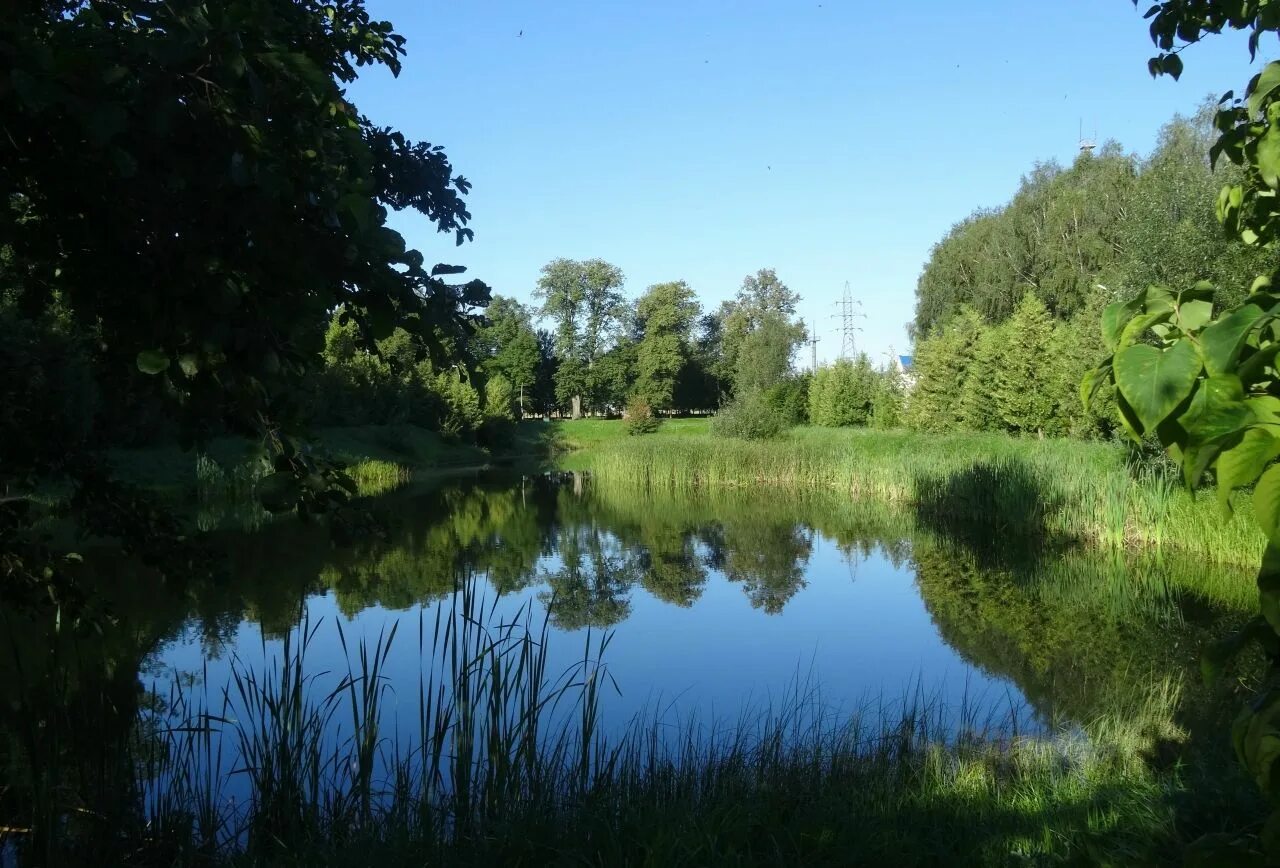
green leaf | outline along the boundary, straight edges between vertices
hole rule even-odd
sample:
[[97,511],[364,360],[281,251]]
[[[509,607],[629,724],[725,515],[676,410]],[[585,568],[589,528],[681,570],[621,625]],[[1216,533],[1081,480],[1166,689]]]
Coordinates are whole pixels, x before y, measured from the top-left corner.
[[1088,411],[1099,390],[1110,381],[1111,373],[1111,359],[1109,359],[1098,367],[1088,372],[1083,379],[1080,386],[1080,396],[1084,410]]
[[1133,318],[1123,327],[1117,346],[1117,350],[1137,342],[1148,329],[1159,324],[1169,321],[1172,315],[1172,310],[1145,313]]
[[1235,489],[1251,485],[1270,462],[1280,455],[1280,438],[1264,427],[1253,427],[1246,430],[1235,445],[1222,452],[1218,459],[1216,467],[1219,502],[1225,507],[1229,504],[1230,495]]
[[1268,64],[1259,75],[1256,83],[1248,96],[1248,104],[1249,112],[1255,115],[1260,112],[1264,103],[1280,85],[1280,63],[1274,62]]
[[180,368],[187,377],[193,377],[198,373],[199,367],[199,361],[198,356],[194,353],[184,353],[179,358],[178,362]]
[[1251,384],[1267,378],[1266,370],[1268,366],[1274,365],[1277,354],[1280,353],[1280,343],[1273,342],[1263,347],[1250,355],[1240,363],[1238,370],[1239,375],[1244,383]]
[[137,367],[143,374],[155,375],[163,372],[168,369],[170,362],[169,357],[159,350],[145,350],[138,353],[136,360]]
[[1204,443],[1226,437],[1243,429],[1253,421],[1254,417],[1245,402],[1244,392],[1239,378],[1232,374],[1222,374],[1206,378],[1200,382],[1187,409],[1179,418],[1179,423],[1183,426],[1194,443]]
[[1141,303],[1141,309],[1146,313],[1157,313],[1162,312],[1171,313],[1175,310],[1177,303],[1177,296],[1171,288],[1164,285],[1156,284],[1148,287],[1138,298]]
[[1114,351],[1119,342],[1121,334],[1129,320],[1141,309],[1143,295],[1126,302],[1116,302],[1109,305],[1104,309],[1101,320],[1103,340],[1109,350]]
[[1246,404],[1258,422],[1267,425],[1280,425],[1280,398],[1267,395],[1250,397],[1246,399]]
[[1205,328],[1199,336],[1201,351],[1206,369],[1211,375],[1229,372],[1238,360],[1248,334],[1263,312],[1257,305],[1247,304]]
[[258,481],[257,488],[258,497],[264,508],[272,512],[282,512],[294,508],[301,494],[301,487],[299,481],[293,472],[281,470],[271,474]]
[[1272,125],[1263,136],[1257,140],[1255,156],[1256,167],[1264,182],[1270,188],[1275,189],[1280,186],[1280,129]]
[[1135,443],[1142,444],[1143,427],[1136,414],[1125,399],[1122,393],[1117,392],[1115,397],[1118,413],[1123,427]]
[[1278,520],[1280,520],[1280,465],[1273,465],[1262,475],[1254,489],[1253,502],[1256,520],[1268,540],[1274,539]]
[[1213,309],[1212,302],[1204,300],[1193,300],[1180,304],[1178,311],[1178,319],[1184,331],[1197,331],[1202,328],[1212,319]]
[[1115,356],[1114,367],[1116,384],[1127,402],[1133,409],[1145,430],[1153,430],[1190,395],[1201,369],[1201,364],[1194,347],[1188,340],[1181,340],[1165,351],[1148,345],[1133,345],[1122,350]]

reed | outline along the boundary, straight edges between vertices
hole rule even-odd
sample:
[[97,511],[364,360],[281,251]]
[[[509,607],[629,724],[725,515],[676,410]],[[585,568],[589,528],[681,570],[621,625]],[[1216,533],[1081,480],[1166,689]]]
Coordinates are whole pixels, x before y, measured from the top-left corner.
[[[917,691],[891,703],[875,697],[850,709],[830,706],[812,681],[797,679],[781,700],[747,710],[734,722],[671,718],[656,709],[610,737],[600,724],[611,685],[604,660],[609,637],[588,635],[580,662],[559,674],[547,671],[548,627],[526,608],[504,620],[474,581],[464,581],[450,604],[419,620],[416,652],[423,662],[416,697],[391,694],[384,666],[402,637],[392,631],[356,642],[339,627],[303,622],[255,667],[238,660],[224,689],[155,688],[139,714],[128,765],[137,776],[103,797],[135,807],[136,822],[117,822],[87,850],[68,839],[49,849],[68,863],[87,857],[136,864],[594,864],[598,865],[847,864],[851,859],[874,864],[995,864],[1053,861],[1152,863],[1174,859],[1183,842],[1173,809],[1185,793],[1181,765],[1155,767],[1144,760],[1157,741],[1177,742],[1185,736],[1172,722],[1180,698],[1169,684],[1160,685],[1122,712],[1077,726],[1020,732],[1016,715],[983,711],[977,703],[953,708]],[[307,661],[310,648],[331,629],[349,664],[330,687]],[[53,836],[74,835],[64,788],[50,792]],[[416,704],[417,726],[407,733],[388,723],[391,702]],[[31,854],[20,834],[8,849],[18,864],[53,864]],[[1220,792],[1193,794],[1218,810],[1226,801]]]
[[761,486],[790,490],[826,489],[854,498],[898,504],[934,518],[980,517],[992,524],[993,532],[1031,532],[1082,540],[1113,549],[1144,548],[1179,550],[1215,563],[1256,565],[1264,547],[1262,536],[1247,518],[1251,508],[1246,494],[1237,502],[1236,517],[1224,519],[1211,492],[1193,495],[1162,472],[1132,470],[1122,449],[1110,444],[1060,440],[1020,439],[990,434],[927,435],[898,431],[799,429],[779,441],[754,442],[714,439],[699,434],[604,440],[575,458],[575,462],[603,478],[653,490]]

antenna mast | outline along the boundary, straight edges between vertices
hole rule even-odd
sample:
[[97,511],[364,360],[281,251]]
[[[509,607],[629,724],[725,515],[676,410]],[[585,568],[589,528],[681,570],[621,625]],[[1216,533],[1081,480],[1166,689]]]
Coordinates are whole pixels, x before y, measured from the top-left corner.
[[1087,154],[1091,155],[1096,146],[1096,131],[1093,138],[1086,139],[1083,134],[1083,122],[1081,117],[1079,124],[1079,130],[1078,134],[1079,150],[1081,154]]
[[801,327],[806,329],[806,333],[810,336],[803,342],[811,347],[811,356],[812,370],[816,372],[817,366],[817,352],[816,347],[820,339],[816,334],[816,330],[812,330],[808,329],[803,318],[800,322]]

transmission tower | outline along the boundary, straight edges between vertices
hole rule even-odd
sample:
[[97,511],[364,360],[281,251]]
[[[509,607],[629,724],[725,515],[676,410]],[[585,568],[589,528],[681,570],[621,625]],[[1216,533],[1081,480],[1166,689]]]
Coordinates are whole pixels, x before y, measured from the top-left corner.
[[855,322],[857,318],[865,318],[865,314],[861,310],[861,302],[853,298],[850,283],[846,281],[842,299],[836,305],[838,312],[832,317],[840,320],[840,328],[842,339],[840,358],[849,360],[855,353],[855,333],[862,330]]

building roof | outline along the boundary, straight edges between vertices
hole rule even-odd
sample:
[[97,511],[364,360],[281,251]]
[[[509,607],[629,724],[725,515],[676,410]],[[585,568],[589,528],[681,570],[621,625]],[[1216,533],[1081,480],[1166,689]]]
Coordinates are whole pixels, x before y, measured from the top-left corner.
[[913,357],[910,355],[899,355],[899,361],[903,369],[909,369],[912,367]]

